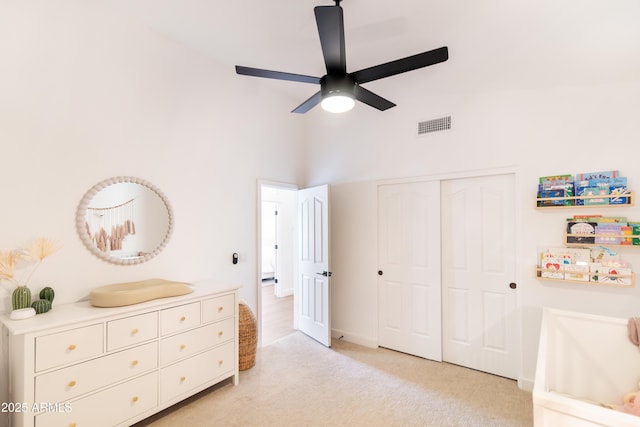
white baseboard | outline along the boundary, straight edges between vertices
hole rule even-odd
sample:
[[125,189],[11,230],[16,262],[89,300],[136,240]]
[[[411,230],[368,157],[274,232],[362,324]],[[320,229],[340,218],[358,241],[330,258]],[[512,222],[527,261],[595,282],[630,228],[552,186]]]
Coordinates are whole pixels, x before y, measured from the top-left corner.
[[278,294],[275,296],[280,297],[285,297],[293,295],[293,289],[287,289],[283,290],[279,290]]
[[[377,339],[364,337],[356,334],[352,334],[348,332],[337,329],[332,329],[331,335],[332,339],[337,340],[342,340],[359,345],[366,347],[373,348],[377,348],[378,344]],[[534,385],[534,381],[531,379],[519,377],[517,380],[517,384],[520,389],[528,392],[532,392]]]
[[519,377],[517,380],[517,384],[519,388],[525,391],[532,392],[534,387],[534,381],[531,379],[527,379]]
[[378,346],[377,339],[363,337],[359,335],[348,333],[348,332],[335,329],[332,329],[331,333],[332,339],[338,339],[371,348],[377,348]]

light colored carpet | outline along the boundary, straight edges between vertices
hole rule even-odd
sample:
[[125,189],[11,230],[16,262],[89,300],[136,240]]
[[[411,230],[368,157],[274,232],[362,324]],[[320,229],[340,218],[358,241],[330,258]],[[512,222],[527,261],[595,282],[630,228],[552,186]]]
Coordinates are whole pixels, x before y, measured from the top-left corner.
[[235,387],[228,381],[138,424],[139,427],[198,426],[527,426],[533,425],[531,394],[519,389],[514,381],[445,363],[439,363],[381,348],[371,349],[335,339],[330,350],[299,332],[295,332],[258,351],[255,367],[240,373],[240,384]]

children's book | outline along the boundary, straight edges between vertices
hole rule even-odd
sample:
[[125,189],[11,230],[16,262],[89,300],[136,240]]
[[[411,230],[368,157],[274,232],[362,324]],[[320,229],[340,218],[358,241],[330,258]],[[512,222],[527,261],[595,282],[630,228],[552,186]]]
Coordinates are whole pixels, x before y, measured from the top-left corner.
[[[610,195],[615,196],[621,196],[629,193],[627,186],[627,178],[621,177],[610,180],[609,185]],[[628,197],[611,197],[609,204],[628,204]]]
[[540,268],[542,268],[541,277],[545,278],[564,279],[564,274],[563,270],[564,266],[562,259],[552,257],[550,254],[543,254],[543,262]]
[[567,224],[567,234],[569,234],[566,239],[566,243],[575,244],[595,244],[595,228],[598,224],[596,222],[568,221]]
[[596,233],[595,242],[596,244],[609,245],[617,245],[621,244],[622,240],[622,229],[623,225],[614,223],[599,223],[595,229],[595,235]]
[[[629,223],[632,229],[632,235],[635,236],[640,236],[640,223]],[[633,237],[632,240],[632,245],[640,245],[640,238],[638,237]]]
[[569,174],[563,174],[565,175],[545,176],[539,178],[539,183],[544,186],[549,185],[561,185],[567,182],[573,182],[573,175]]
[[595,246],[590,249],[591,255],[590,255],[592,262],[597,263],[600,265],[601,263],[608,264],[615,261],[619,261],[621,258],[620,253],[613,248],[602,246]]
[[602,267],[599,276],[598,275],[599,282],[615,284],[624,285],[631,285],[631,269],[623,267]]
[[[584,180],[582,181],[576,181],[574,184],[575,195],[579,197],[585,195],[584,193],[586,189],[590,187],[590,183],[589,180]],[[584,205],[584,199],[576,199],[575,204],[580,206]]]
[[565,280],[589,281],[589,264],[571,264],[565,266]]
[[585,173],[579,173],[575,175],[575,181],[580,181],[597,179],[612,178],[616,178],[620,176],[619,171],[615,170],[610,171],[591,172]]
[[[584,189],[583,196],[601,196],[609,194],[609,187],[589,187]],[[591,205],[602,205],[609,204],[609,197],[592,197],[584,199],[584,206]]]

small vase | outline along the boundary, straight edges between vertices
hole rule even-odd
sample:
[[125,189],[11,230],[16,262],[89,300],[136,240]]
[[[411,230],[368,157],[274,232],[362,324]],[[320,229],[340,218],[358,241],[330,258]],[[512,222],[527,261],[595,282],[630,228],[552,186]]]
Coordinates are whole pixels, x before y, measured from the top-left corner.
[[31,292],[29,288],[25,286],[19,286],[12,292],[12,306],[13,310],[23,309],[31,307]]

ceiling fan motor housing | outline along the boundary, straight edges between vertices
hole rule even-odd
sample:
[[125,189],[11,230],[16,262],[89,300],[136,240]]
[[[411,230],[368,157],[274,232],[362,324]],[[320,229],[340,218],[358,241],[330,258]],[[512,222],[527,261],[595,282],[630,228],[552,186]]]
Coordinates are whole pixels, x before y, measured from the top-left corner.
[[356,83],[352,76],[348,74],[334,75],[336,74],[328,74],[321,78],[320,81],[322,98],[330,96],[342,95],[354,98],[355,96],[354,90]]

